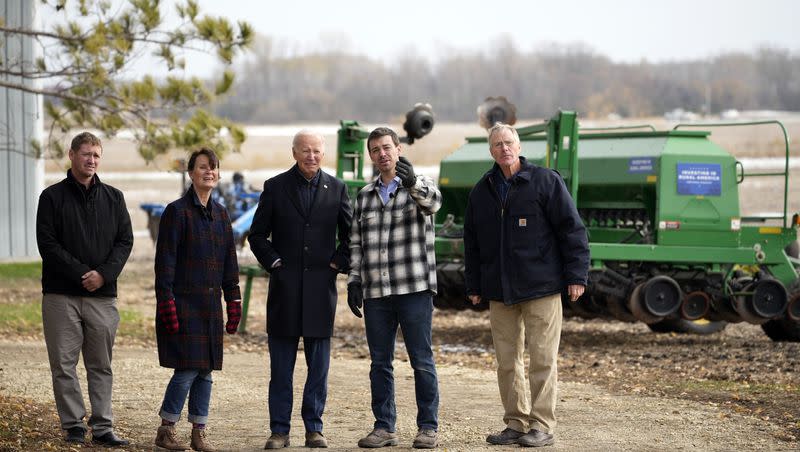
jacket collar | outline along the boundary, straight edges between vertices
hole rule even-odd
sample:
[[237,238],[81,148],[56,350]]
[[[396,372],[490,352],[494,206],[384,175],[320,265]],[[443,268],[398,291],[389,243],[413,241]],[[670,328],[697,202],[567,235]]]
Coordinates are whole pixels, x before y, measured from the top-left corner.
[[213,196],[210,197],[206,206],[203,206],[199,199],[198,195],[194,189],[193,185],[191,183],[184,196],[191,204],[195,206],[210,217],[209,219],[213,219],[214,207],[212,206],[216,203],[213,200]]
[[[522,156],[519,157],[521,165],[520,169],[512,178],[512,183],[525,182],[529,182],[532,177],[532,173],[536,166],[532,163],[528,162],[526,158]],[[495,162],[490,170],[485,173],[483,177],[488,181],[491,177],[494,172],[501,171],[500,166]]]
[[[72,173],[71,169],[68,169],[66,178],[69,182],[85,188],[85,186],[78,181],[77,180]],[[99,176],[96,174],[94,174],[91,181],[90,188],[101,183]]]

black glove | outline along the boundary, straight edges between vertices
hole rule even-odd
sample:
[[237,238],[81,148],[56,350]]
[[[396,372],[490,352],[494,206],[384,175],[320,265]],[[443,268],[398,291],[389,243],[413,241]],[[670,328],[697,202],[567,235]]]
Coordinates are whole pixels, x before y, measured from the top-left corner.
[[350,282],[347,287],[347,301],[350,308],[353,313],[356,317],[361,318],[363,313],[359,312],[363,305],[363,297],[362,286],[360,282]]
[[405,188],[410,188],[415,184],[416,180],[416,176],[414,172],[413,167],[408,159],[402,156],[401,156],[396,164],[396,174],[400,177],[402,184]]

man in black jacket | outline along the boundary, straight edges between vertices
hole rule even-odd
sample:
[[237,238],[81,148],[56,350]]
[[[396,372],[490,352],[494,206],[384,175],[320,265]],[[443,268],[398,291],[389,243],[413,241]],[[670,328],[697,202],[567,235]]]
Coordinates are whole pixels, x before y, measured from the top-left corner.
[[[557,392],[557,358],[562,318],[561,294],[565,291],[573,303],[583,294],[588,277],[589,251],[586,231],[562,178],[555,171],[533,165],[520,156],[521,146],[516,129],[504,124],[496,124],[489,132],[490,152],[495,161],[493,168],[483,176],[470,193],[465,219],[464,235],[467,295],[474,305],[486,300],[490,302],[490,322],[498,366],[497,372],[506,429],[487,436],[487,442],[501,445],[546,446],[554,443],[555,411]],[[527,339],[530,356],[528,375],[532,401],[528,399],[525,390],[524,345]]]
[[337,302],[336,278],[338,273],[344,273],[350,268],[349,234],[352,217],[352,209],[345,184],[320,168],[325,152],[324,138],[320,134],[301,129],[294,137],[292,151],[296,164],[291,169],[266,181],[252,224],[248,240],[252,251],[260,263],[270,274],[267,308],[267,329],[270,360],[270,376],[268,402],[271,434],[265,445],[265,450],[288,447],[293,398],[293,374],[301,336],[308,370],[303,393],[301,413],[306,432],[305,447],[327,447],[322,418],[327,396],[327,379],[330,361],[330,347]]
[[111,403],[113,378],[111,365],[112,349],[119,320],[117,305],[117,280],[131,251],[133,240],[131,223],[123,195],[120,191],[101,182],[96,173],[103,152],[100,139],[84,131],[73,139],[68,153],[71,164],[65,179],[45,189],[40,196],[37,214],[37,242],[42,261],[42,320],[52,376],[54,395],[62,429],[67,430],[67,442],[84,443],[86,429],[83,421],[86,411],[76,371],[77,360],[82,351],[87,374],[89,396],[92,412],[87,424],[92,430],[93,443],[108,446],[124,446],[129,442],[114,435]]

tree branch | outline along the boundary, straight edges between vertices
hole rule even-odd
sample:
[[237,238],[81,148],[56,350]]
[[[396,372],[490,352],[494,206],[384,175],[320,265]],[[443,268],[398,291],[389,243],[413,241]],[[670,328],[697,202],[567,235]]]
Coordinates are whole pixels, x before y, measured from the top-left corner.
[[91,71],[71,71],[65,68],[57,71],[16,71],[0,69],[0,75],[25,78],[33,80],[43,78],[64,77],[68,77],[89,74]]
[[41,37],[45,37],[63,41],[81,41],[86,39],[82,36],[77,37],[73,36],[64,36],[54,33],[39,30],[35,30],[24,28],[13,28],[0,25],[0,32],[10,34],[17,34],[26,36]]

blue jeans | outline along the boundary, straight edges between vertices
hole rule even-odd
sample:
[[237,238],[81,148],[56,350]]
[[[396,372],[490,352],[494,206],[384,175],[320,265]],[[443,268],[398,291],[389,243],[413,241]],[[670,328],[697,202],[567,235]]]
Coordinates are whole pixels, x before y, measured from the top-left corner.
[[208,419],[208,413],[212,384],[211,370],[189,369],[176,369],[167,387],[160,412],[160,418],[172,422],[178,422],[188,393],[189,400],[187,421],[198,424],[206,424]]
[[393,367],[395,343],[398,326],[402,329],[403,337],[414,373],[417,410],[417,425],[419,429],[438,430],[438,410],[439,398],[437,377],[431,344],[432,314],[432,295],[428,292],[416,293],[366,300],[364,304],[364,313],[366,332],[371,360],[370,378],[372,399],[372,409],[375,419],[374,428],[381,428],[391,432],[395,432],[396,414]]
[[[270,360],[270,375],[268,403],[270,419],[270,430],[274,433],[289,433],[293,398],[293,377],[299,342],[299,336],[280,336],[268,335],[268,341]],[[327,380],[330,361],[330,338],[318,338],[304,337],[303,342],[308,375],[304,386],[301,415],[307,432],[322,432],[323,426],[322,418],[327,396]]]

